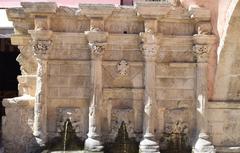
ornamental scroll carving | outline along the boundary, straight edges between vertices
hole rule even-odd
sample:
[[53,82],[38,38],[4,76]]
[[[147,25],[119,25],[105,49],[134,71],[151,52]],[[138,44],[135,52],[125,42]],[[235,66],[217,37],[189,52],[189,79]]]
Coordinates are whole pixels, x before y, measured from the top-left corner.
[[203,62],[207,62],[209,54],[210,48],[210,46],[208,45],[195,45],[193,48],[193,54],[195,58],[199,61]]
[[91,51],[91,55],[94,57],[98,57],[102,55],[104,51],[105,48],[103,43],[102,43],[92,42],[94,43],[89,43],[89,46]]
[[47,49],[48,51],[51,46],[52,42],[51,40],[34,40],[33,43],[33,51],[35,55],[43,55],[47,53]]

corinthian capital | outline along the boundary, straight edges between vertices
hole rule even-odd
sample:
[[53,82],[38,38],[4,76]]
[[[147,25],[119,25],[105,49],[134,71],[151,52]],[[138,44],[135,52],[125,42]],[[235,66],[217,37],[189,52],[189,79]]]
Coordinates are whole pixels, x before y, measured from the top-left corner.
[[157,53],[157,48],[158,50],[157,45],[153,44],[144,44],[141,46],[141,50],[144,56],[145,60],[155,60]]
[[100,43],[94,42],[93,43],[89,43],[90,51],[91,49],[91,54],[92,58],[94,58],[101,57],[103,53],[105,48],[104,43]]
[[51,40],[34,40],[33,43],[33,51],[35,55],[40,56],[47,54],[47,52],[51,46],[52,42]]
[[194,57],[198,60],[196,61],[200,62],[204,63],[202,62],[207,62],[208,60],[209,55],[210,47],[209,45],[196,45],[193,47],[193,51]]

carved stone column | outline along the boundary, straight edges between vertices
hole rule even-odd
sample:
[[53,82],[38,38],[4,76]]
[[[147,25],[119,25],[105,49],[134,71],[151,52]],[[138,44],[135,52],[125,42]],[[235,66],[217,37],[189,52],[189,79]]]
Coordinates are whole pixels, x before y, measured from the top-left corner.
[[32,41],[32,47],[34,55],[36,58],[37,63],[36,86],[35,98],[34,113],[33,133],[34,137],[35,135],[36,141],[40,146],[44,146],[47,140],[47,102],[46,104],[47,98],[47,56],[50,49],[52,43],[51,39],[52,33],[52,31],[48,30],[49,28],[49,17],[46,15],[42,15],[40,16],[36,15],[35,17],[34,15],[35,21],[35,29],[33,30],[29,30],[30,35],[31,33]]
[[209,52],[211,48],[210,40],[211,36],[205,35],[195,35],[194,38],[195,45],[193,48],[194,54],[196,58],[197,62],[197,85],[196,89],[197,111],[197,126],[199,130],[199,135],[193,150],[194,153],[215,153],[216,151],[214,147],[210,141],[209,142],[208,129],[208,106],[207,108],[208,100],[208,74],[207,76],[208,68],[208,62]]
[[142,49],[145,61],[145,73],[144,78],[145,86],[144,111],[143,132],[144,134],[143,139],[140,143],[140,148],[139,152],[144,153],[150,153],[148,152],[155,153],[159,153],[159,146],[157,142],[155,140],[154,130],[155,126],[154,121],[154,114],[156,114],[157,113],[156,108],[157,107],[156,100],[155,78],[156,74],[155,73],[155,62],[157,51],[157,46],[155,42],[155,38],[154,34],[150,33],[142,33],[141,36],[143,38],[143,42]]
[[89,46],[91,51],[91,91],[92,91],[90,99],[89,114],[89,131],[87,135],[88,137],[86,141],[85,142],[85,152],[102,152],[103,150],[103,146],[101,140],[101,122],[100,124],[101,116],[101,107],[103,99],[102,86],[102,56],[104,52],[104,47],[106,39],[107,33],[98,31],[89,31],[85,33],[87,36],[89,42]]
[[47,123],[46,116],[46,81],[47,73],[46,75],[47,67],[47,63],[43,58],[43,56],[45,56],[47,51],[48,51],[51,44],[51,41],[49,40],[38,40],[34,42],[33,43],[33,47],[34,55],[36,56],[38,67],[37,65],[36,84],[35,102],[34,109],[34,117],[33,130],[33,134],[36,138],[38,144],[40,144],[40,146],[44,146],[47,140],[47,136],[46,121]]

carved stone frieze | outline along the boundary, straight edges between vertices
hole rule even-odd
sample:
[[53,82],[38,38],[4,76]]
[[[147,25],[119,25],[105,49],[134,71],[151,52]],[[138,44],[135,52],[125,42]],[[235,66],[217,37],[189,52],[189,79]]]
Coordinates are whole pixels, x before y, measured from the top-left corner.
[[118,73],[122,76],[126,76],[128,72],[129,66],[128,62],[125,60],[121,60],[117,65],[117,69]]
[[197,60],[199,62],[207,62],[209,56],[210,46],[208,45],[195,45],[193,48],[193,52],[194,56]]
[[47,54],[47,52],[51,46],[52,42],[51,40],[34,40],[33,43],[33,51],[35,55],[42,55]]

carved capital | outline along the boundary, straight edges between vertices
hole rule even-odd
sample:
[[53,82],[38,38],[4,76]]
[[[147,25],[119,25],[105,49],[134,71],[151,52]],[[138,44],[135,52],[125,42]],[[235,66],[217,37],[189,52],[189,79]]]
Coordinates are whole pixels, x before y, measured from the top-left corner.
[[210,47],[209,45],[196,45],[193,47],[193,51],[194,57],[198,60],[196,61],[202,63],[205,62],[207,63],[209,55]]
[[89,43],[89,45],[91,52],[91,56],[94,60],[94,58],[102,57],[103,53],[104,53],[104,49],[105,49],[104,43],[100,43],[94,42],[93,43]]
[[43,55],[47,54],[47,52],[51,46],[52,42],[51,40],[34,40],[33,43],[33,49],[34,55],[38,56],[39,57],[43,56]]
[[153,60],[155,60],[157,53],[157,51],[158,47],[154,44],[144,44],[141,46],[141,50],[143,54],[146,61]]

